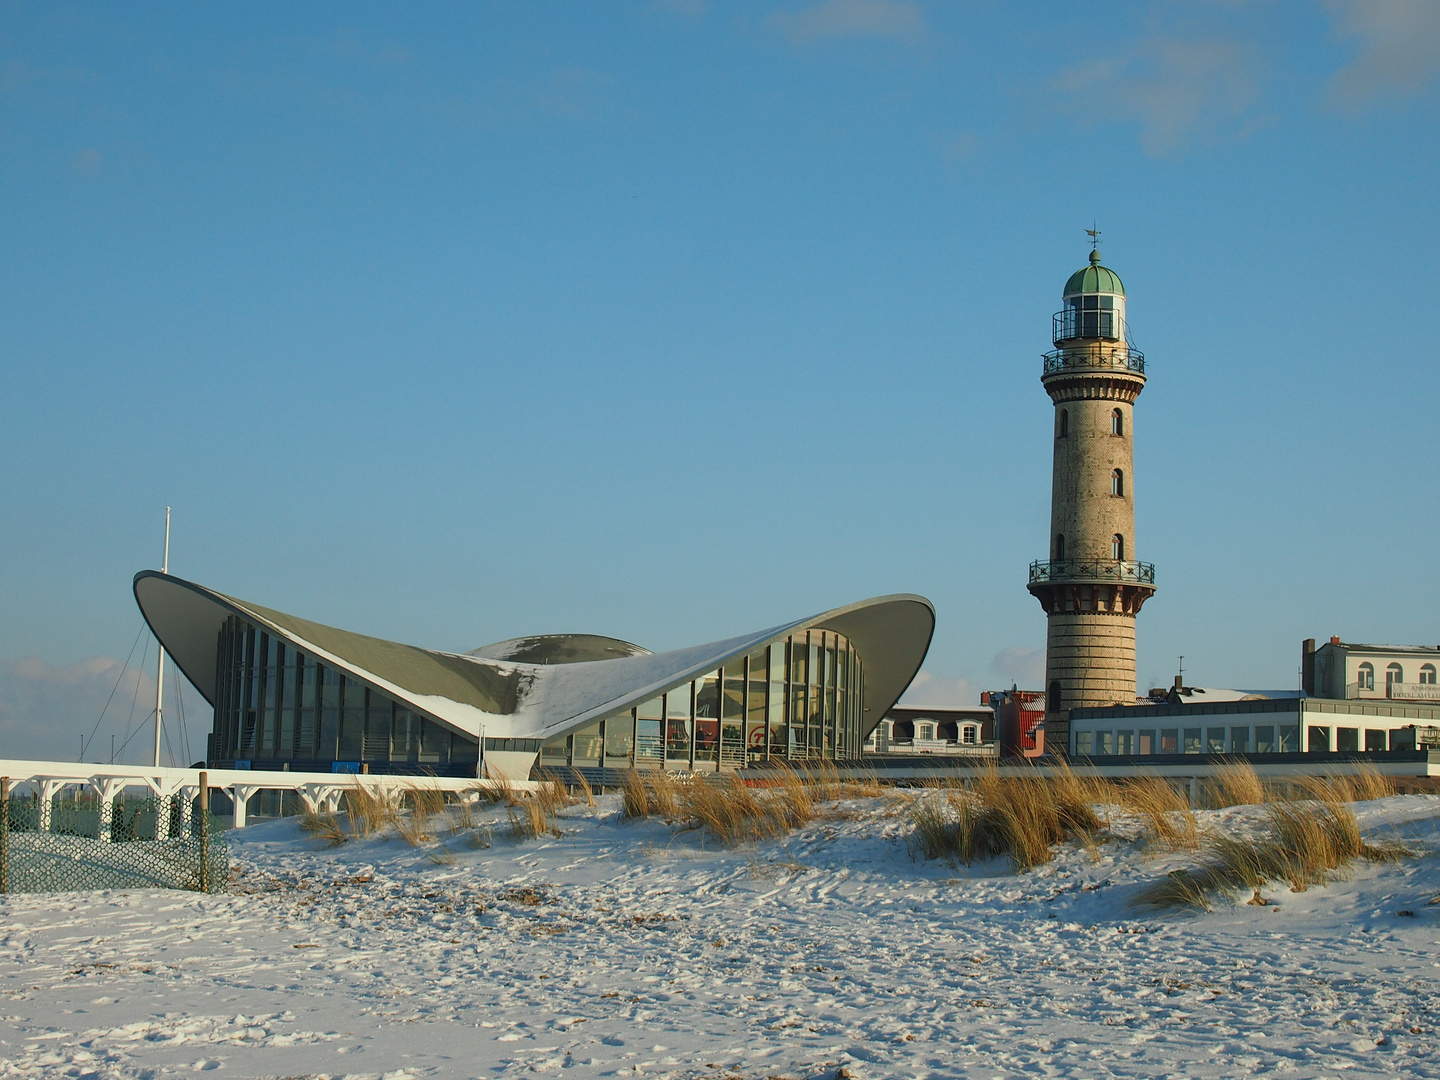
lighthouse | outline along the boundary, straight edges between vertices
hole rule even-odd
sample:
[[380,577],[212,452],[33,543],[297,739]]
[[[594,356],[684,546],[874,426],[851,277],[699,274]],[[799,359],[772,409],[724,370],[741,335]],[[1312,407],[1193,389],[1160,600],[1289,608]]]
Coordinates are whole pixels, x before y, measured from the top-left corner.
[[1117,273],[1102,265],[1098,247],[1090,252],[1088,264],[1070,276],[1063,289],[1061,310],[1053,316],[1053,350],[1044,354],[1041,381],[1054,406],[1051,520],[1048,558],[1030,564],[1028,587],[1047,615],[1046,689],[1047,742],[1063,752],[1068,734],[1068,710],[1136,702],[1136,616],[1155,590],[1153,565],[1136,559],[1134,470],[1135,404],[1146,383],[1145,356],[1129,343],[1125,290]]

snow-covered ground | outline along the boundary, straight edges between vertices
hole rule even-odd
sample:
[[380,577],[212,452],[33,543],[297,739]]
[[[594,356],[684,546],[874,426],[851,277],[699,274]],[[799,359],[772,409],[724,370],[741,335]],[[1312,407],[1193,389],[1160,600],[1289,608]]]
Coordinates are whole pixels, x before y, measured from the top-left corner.
[[[903,798],[853,800],[788,839],[733,852],[659,822],[625,823],[613,796],[565,811],[562,838],[516,843],[496,824],[492,848],[471,848],[460,835],[418,850],[391,836],[325,849],[286,820],[231,833],[234,891],[221,897],[147,890],[0,897],[0,1077],[171,1077],[214,1069],[231,1076],[482,1077],[551,1072],[564,1076],[778,1077],[1067,1076],[1440,1076],[1440,903],[1438,798],[1409,795],[1358,806],[1367,833],[1401,837],[1424,854],[1395,866],[1358,865],[1344,880],[1297,895],[1274,886],[1271,906],[1225,904],[1211,914],[1138,912],[1129,905],[1138,888],[1191,859],[1147,856],[1123,818],[1097,853],[1065,847],[1050,866],[1017,877],[999,862],[967,868],[911,860]],[[1204,826],[1243,827],[1254,807],[1200,815]]]

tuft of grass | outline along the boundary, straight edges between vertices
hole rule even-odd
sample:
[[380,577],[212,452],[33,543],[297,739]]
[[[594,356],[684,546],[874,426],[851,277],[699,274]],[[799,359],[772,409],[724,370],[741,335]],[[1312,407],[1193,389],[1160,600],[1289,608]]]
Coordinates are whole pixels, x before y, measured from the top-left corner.
[[1240,889],[1258,890],[1274,881],[1285,881],[1295,893],[1326,882],[1331,874],[1358,860],[1377,862],[1396,861],[1414,854],[1400,844],[1372,844],[1363,838],[1354,814],[1333,785],[1306,783],[1311,798],[1273,802],[1266,806],[1266,834],[1255,840],[1215,834],[1205,837],[1205,859],[1195,868],[1177,871],[1143,891],[1135,901],[1141,906],[1212,908],[1215,897]]
[[547,817],[572,804],[564,785],[551,773],[541,773],[540,783],[530,800],[541,805]]
[[704,828],[721,844],[732,846],[780,836],[814,819],[814,806],[808,790],[792,772],[793,784],[784,781],[771,789],[752,789],[734,774],[712,781],[697,779],[685,786],[681,797],[681,812],[694,826]]
[[396,831],[410,846],[417,847],[434,839],[433,835],[429,828],[429,819],[413,811],[407,814],[397,814],[394,820]]
[[594,808],[596,804],[593,790],[589,782],[581,771],[577,769],[573,770],[574,784],[579,790],[580,796],[584,801],[587,807]]
[[490,782],[479,790],[479,794],[493,805],[515,806],[517,802],[516,791],[510,777],[500,769],[493,767],[487,762],[485,767],[487,778]]
[[312,811],[307,809],[301,815],[299,824],[302,829],[332,847],[345,843],[349,837],[342,827],[335,814],[327,810],[318,810]]
[[638,819],[654,815],[673,820],[679,813],[680,801],[680,786],[672,774],[663,770],[641,772],[632,768],[626,772],[622,787],[622,804],[625,817]]
[[1198,849],[1200,840],[1196,819],[1185,798],[1180,795],[1170,783],[1160,777],[1147,777],[1131,781],[1121,786],[1119,794],[1121,804],[1139,815],[1144,822],[1152,844],[1170,851],[1193,850]]
[[811,791],[797,771],[784,762],[776,762],[772,768],[774,779],[767,797],[773,802],[775,814],[792,823],[791,827],[797,827],[813,820],[816,815],[815,802]]
[[474,810],[472,803],[468,798],[462,798],[455,804],[450,816],[450,830],[452,834],[458,833],[469,830],[475,827]]
[[1066,831],[1089,836],[1098,831],[1103,824],[1094,807],[1108,803],[1108,787],[1099,779],[1082,777],[1074,773],[1066,760],[1062,759],[1052,768],[1052,775],[1048,783],[1050,799],[1053,803],[1062,828]]
[[821,758],[806,766],[806,777],[816,796],[820,801],[831,801],[842,796],[843,788],[839,770],[833,760],[826,758]]
[[493,842],[493,834],[490,825],[478,825],[465,834],[465,844],[474,849],[487,849],[491,847]]
[[1333,780],[1332,785],[1338,795],[1343,789],[1343,798],[1348,802],[1367,801],[1387,797],[1395,793],[1395,785],[1391,779],[1381,774],[1372,763],[1362,763],[1355,774]]
[[561,835],[559,829],[555,827],[547,810],[547,805],[539,797],[524,800],[517,806],[509,807],[509,832],[514,840],[521,841]]
[[846,781],[842,787],[842,793],[843,797],[860,798],[878,798],[884,795],[884,790],[876,773],[869,766],[862,769],[856,769],[852,778]]
[[787,764],[776,762],[767,771],[767,779],[762,787],[750,787],[735,774],[727,774],[709,780],[696,778],[681,782],[668,772],[628,770],[622,783],[622,803],[624,816],[633,820],[658,815],[668,820],[682,819],[692,828],[703,828],[720,843],[730,846],[776,837],[816,819],[815,792],[807,782],[811,773],[801,774]]
[[1101,821],[1093,805],[1103,800],[1100,784],[1076,776],[1067,767],[1048,779],[1033,775],[1003,775],[992,765],[979,773],[972,792],[937,788],[925,793],[911,804],[912,844],[927,858],[946,858],[962,863],[997,855],[1008,855],[1017,871],[1022,872],[1051,861],[1053,844],[1075,837],[1093,849]]
[[1212,789],[1219,807],[1241,805],[1258,805],[1266,802],[1266,792],[1253,766],[1247,760],[1228,761],[1218,767]]
[[1145,889],[1136,901],[1136,906],[1167,909],[1186,907],[1204,911],[1214,910],[1212,898],[1217,891],[1210,875],[1201,870],[1176,870]]
[[625,818],[642,819],[648,817],[651,813],[650,789],[641,773],[633,767],[626,771],[622,784],[622,811]]
[[349,832],[356,837],[368,837],[394,820],[395,812],[392,803],[377,790],[368,787],[357,780],[344,795]]
[[402,797],[408,804],[413,814],[418,814],[425,819],[438,816],[445,812],[447,801],[447,793],[436,785],[407,784]]
[[967,865],[988,851],[988,838],[982,841],[986,812],[978,800],[962,792],[946,791],[924,792],[912,806],[911,820],[914,827],[911,842],[926,860],[941,859]]
[[400,796],[402,807],[408,807],[408,813],[395,812],[393,822],[398,833],[412,848],[435,839],[431,829],[431,820],[444,813],[446,796],[443,790],[433,785],[406,784]]

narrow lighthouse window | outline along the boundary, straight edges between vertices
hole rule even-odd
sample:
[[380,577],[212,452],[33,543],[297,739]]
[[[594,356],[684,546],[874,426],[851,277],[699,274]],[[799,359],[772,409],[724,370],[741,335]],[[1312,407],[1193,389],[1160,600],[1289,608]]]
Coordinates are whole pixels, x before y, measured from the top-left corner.
[[1123,561],[1125,557],[1124,550],[1124,540],[1122,534],[1115,534],[1112,539],[1112,559],[1118,561]]
[[1119,408],[1115,408],[1112,412],[1111,419],[1111,426],[1110,430],[1112,435],[1122,436],[1124,434],[1123,427],[1123,414]]
[[1111,475],[1111,494],[1114,496],[1124,496],[1124,483],[1123,472],[1119,469],[1114,469]]
[[1068,410],[1062,409],[1058,413],[1057,428],[1057,437],[1062,438],[1068,437]]

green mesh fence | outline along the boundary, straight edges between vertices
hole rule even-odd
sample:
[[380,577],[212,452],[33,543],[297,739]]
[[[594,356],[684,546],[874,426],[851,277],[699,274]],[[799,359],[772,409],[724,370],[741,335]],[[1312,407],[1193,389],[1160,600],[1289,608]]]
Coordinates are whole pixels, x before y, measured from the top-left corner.
[[225,832],[192,802],[189,816],[180,796],[114,800],[108,809],[98,801],[51,800],[48,810],[38,799],[10,796],[0,814],[0,892],[45,892],[129,888],[166,888],[208,892],[224,892],[229,875]]

